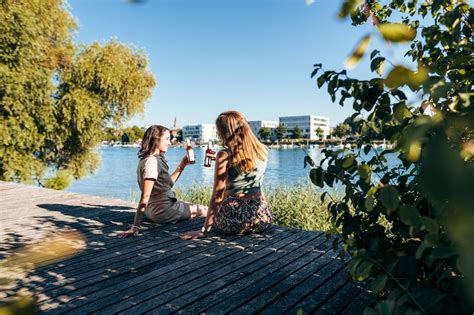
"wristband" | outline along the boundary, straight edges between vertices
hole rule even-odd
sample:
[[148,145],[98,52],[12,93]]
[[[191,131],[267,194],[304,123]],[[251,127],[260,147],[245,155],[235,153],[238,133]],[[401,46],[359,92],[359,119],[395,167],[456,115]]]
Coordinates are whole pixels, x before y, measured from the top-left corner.
[[139,225],[132,224],[131,229],[136,230],[140,230],[141,228],[141,226]]

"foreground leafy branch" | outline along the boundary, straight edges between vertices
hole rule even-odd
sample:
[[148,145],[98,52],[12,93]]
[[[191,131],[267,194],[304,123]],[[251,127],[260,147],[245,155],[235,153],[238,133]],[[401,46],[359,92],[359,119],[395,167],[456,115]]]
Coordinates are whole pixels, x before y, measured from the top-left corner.
[[[328,205],[331,221],[340,232],[344,242],[343,251],[350,254],[349,272],[355,280],[372,279],[371,288],[378,298],[376,305],[365,310],[367,314],[385,312],[398,314],[415,313],[443,314],[449,312],[472,313],[474,297],[474,248],[472,244],[474,217],[474,95],[473,87],[474,49],[472,41],[472,27],[474,20],[474,11],[465,1],[443,0],[422,2],[395,0],[383,5],[376,1],[356,1],[346,0],[339,15],[343,18],[350,16],[355,26],[371,20],[374,25],[374,32],[363,37],[346,62],[347,67],[354,67],[365,55],[372,37],[378,36],[384,41],[395,44],[409,43],[405,57],[410,59],[404,64],[388,60],[378,49],[370,53],[371,68],[378,76],[368,80],[358,80],[349,77],[346,71],[323,70],[321,63],[315,65],[311,77],[316,79],[319,89],[325,85],[332,101],[344,106],[351,105],[354,110],[351,120],[361,129],[367,128],[393,143],[393,149],[379,152],[373,148],[368,137],[359,137],[356,150],[322,150],[325,157],[318,165],[307,156],[304,163],[311,166],[310,177],[314,184],[321,187],[342,183],[345,193],[342,200],[332,200]],[[391,21],[394,11],[402,16],[400,21]]]

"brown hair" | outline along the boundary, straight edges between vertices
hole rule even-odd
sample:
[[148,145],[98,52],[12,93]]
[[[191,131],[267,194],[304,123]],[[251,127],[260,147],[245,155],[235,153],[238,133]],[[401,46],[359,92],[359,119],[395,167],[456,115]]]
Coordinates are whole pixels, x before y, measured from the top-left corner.
[[228,147],[232,153],[232,164],[238,168],[240,172],[248,172],[252,170],[256,167],[256,158],[266,162],[268,157],[268,153],[267,149],[257,138],[252,131],[247,121],[243,115],[236,111],[227,111],[220,114],[216,120],[217,133],[224,146]]
[[142,140],[141,146],[138,155],[140,159],[144,158],[152,154],[157,148],[159,144],[159,140],[166,131],[170,131],[169,129],[163,126],[159,125],[152,125],[146,130]]

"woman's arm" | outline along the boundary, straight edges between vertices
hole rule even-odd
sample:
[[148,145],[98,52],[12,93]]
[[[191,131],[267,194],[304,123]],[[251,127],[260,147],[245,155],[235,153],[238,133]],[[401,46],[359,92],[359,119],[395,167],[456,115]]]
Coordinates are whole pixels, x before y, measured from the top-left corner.
[[189,163],[188,157],[186,155],[181,161],[178,166],[176,170],[170,175],[171,179],[173,182],[174,183],[176,182],[184,169]]
[[228,161],[229,156],[227,152],[222,150],[217,154],[216,159],[213,190],[207,214],[204,225],[201,231],[193,231],[181,234],[181,239],[193,239],[201,237],[205,235],[210,229],[214,222],[215,213],[222,202],[224,198],[225,189],[226,189]]
[[143,185],[142,193],[135,215],[134,222],[131,229],[130,229],[125,232],[118,234],[121,239],[130,235],[137,236],[139,231],[142,218],[149,200],[155,181],[154,179],[145,179]]
[[213,224],[214,220],[215,213],[222,202],[224,197],[228,175],[227,171],[228,165],[228,160],[229,156],[226,151],[222,150],[217,154],[216,159],[213,190],[210,202],[206,219],[203,228],[204,231],[208,232]]

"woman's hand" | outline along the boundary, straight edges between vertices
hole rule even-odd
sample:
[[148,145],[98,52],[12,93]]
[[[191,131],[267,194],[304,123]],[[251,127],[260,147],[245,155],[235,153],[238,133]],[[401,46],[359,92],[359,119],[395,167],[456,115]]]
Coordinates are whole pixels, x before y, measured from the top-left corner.
[[132,228],[124,232],[118,234],[118,237],[121,238],[125,238],[129,236],[133,236],[136,237],[140,236],[139,231],[140,230],[136,228]]
[[191,240],[204,237],[206,236],[206,234],[200,231],[191,231],[189,232],[181,233],[180,236],[181,239],[186,240]]
[[179,165],[180,168],[183,169],[188,165],[190,164],[189,161],[188,157],[186,154],[182,159]]

